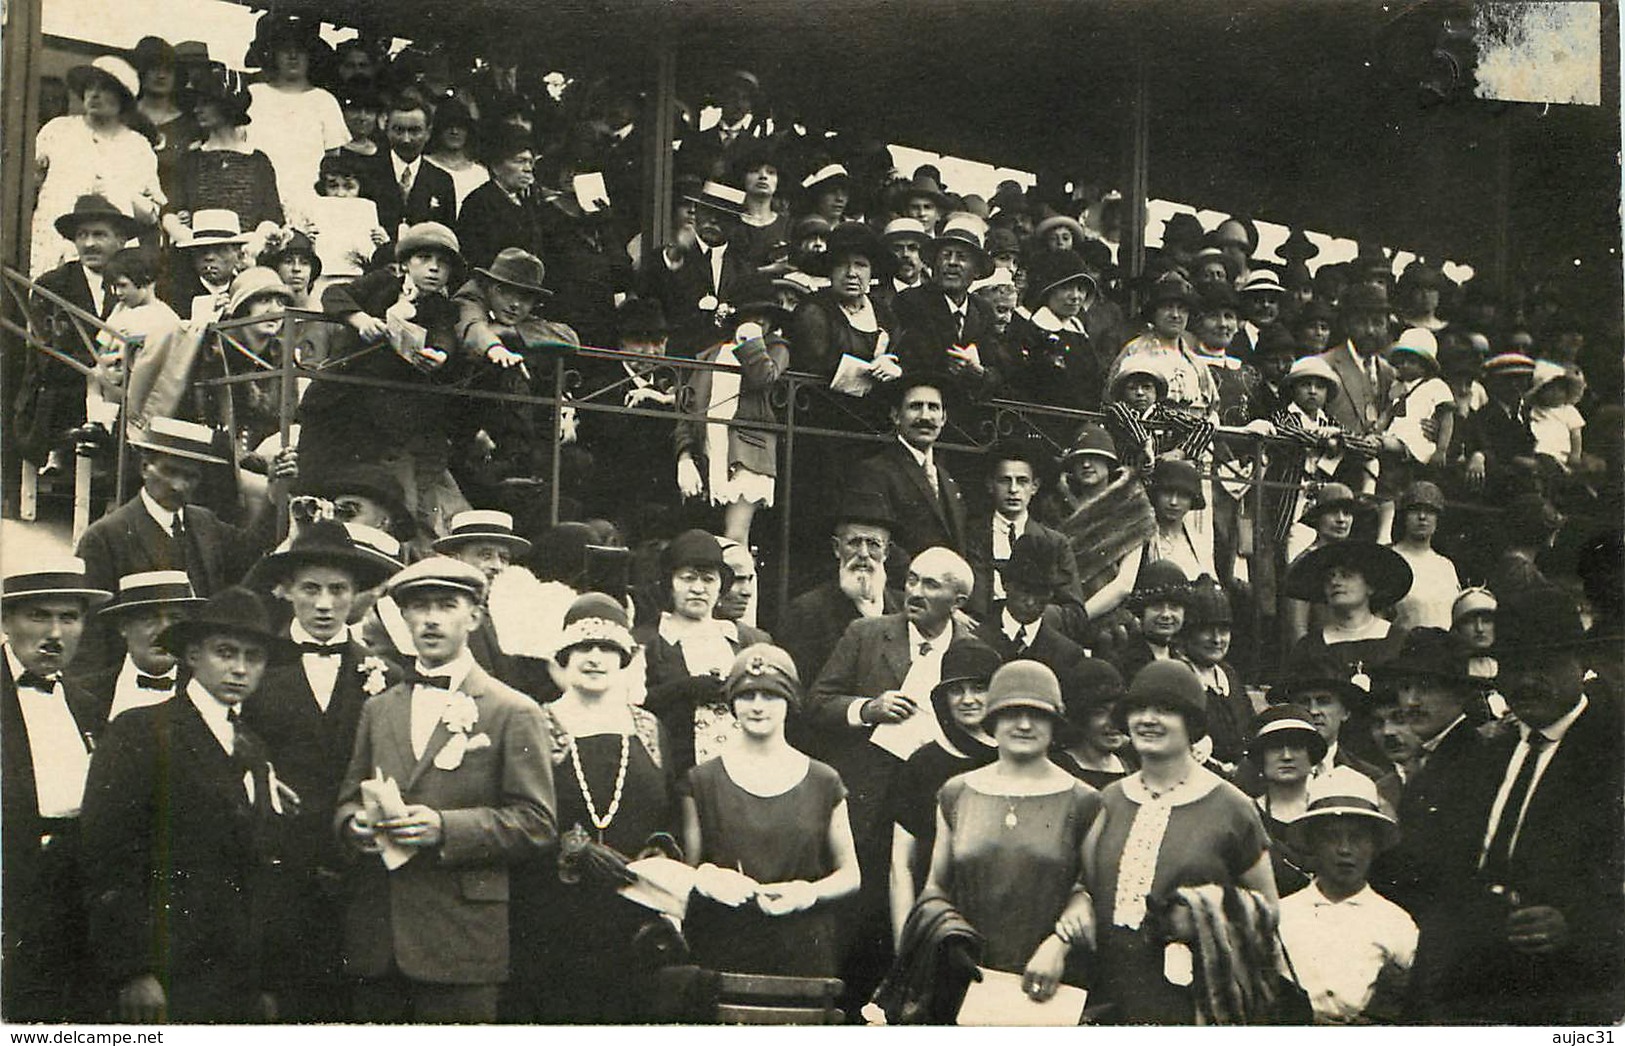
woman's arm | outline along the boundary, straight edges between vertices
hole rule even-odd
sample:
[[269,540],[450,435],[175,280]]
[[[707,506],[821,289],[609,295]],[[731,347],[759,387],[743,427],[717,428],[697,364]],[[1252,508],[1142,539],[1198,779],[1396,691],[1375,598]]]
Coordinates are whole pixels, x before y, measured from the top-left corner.
[[843,799],[832,812],[828,832],[828,843],[835,867],[827,876],[813,882],[817,901],[824,902],[838,900],[855,894],[861,886],[861,875],[849,815],[847,801]]
[[684,859],[691,866],[697,867],[701,860],[701,829],[697,806],[692,796],[682,796],[681,801],[682,840],[684,851]]
[[1240,885],[1255,891],[1263,896],[1274,914],[1279,915],[1279,899],[1269,853],[1266,849],[1249,869],[1240,875]]
[[[1569,467],[1573,468],[1577,460],[1583,453],[1583,428],[1576,426],[1569,429],[1571,446],[1569,462]],[[1445,438],[1441,431],[1441,446]]]
[[1455,411],[1452,403],[1442,404],[1435,416],[1438,427],[1438,434],[1435,453],[1428,463],[1441,469],[1448,465],[1450,451],[1455,429]]
[[1085,604],[1086,615],[1090,621],[1098,621],[1117,608],[1131,592],[1140,568],[1144,548],[1136,548],[1127,553],[1119,562],[1116,574],[1106,585],[1089,597]]
[[936,834],[929,872],[924,893],[936,893],[943,896],[950,895],[952,878],[951,865],[951,843],[950,828],[940,807],[936,813]]
[[894,823],[889,874],[889,892],[890,912],[895,946],[900,943],[902,929],[915,902],[915,892],[911,867],[918,840],[902,825]]

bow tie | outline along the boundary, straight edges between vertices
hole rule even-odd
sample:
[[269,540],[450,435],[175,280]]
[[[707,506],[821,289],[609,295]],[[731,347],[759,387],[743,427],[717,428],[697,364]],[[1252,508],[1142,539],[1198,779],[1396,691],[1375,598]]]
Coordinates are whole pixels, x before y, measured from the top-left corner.
[[451,675],[424,675],[413,669],[408,669],[403,680],[409,686],[422,686],[447,690],[451,690]]
[[155,676],[137,673],[136,678],[136,686],[141,689],[164,691],[173,691],[176,684],[176,676]]
[[301,642],[296,644],[302,655],[313,655],[325,657],[342,655],[344,643],[325,644],[318,642]]
[[61,680],[59,675],[47,676],[30,670],[26,670],[17,678],[16,685],[20,688],[31,689],[48,693],[53,691]]

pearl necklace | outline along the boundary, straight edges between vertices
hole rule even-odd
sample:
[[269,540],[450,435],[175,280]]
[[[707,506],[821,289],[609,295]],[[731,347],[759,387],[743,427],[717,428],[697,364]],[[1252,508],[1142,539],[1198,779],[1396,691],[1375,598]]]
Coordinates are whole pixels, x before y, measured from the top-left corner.
[[593,826],[598,830],[600,844],[603,839],[603,833],[610,825],[617,814],[622,800],[623,790],[629,764],[630,734],[622,734],[619,764],[611,802],[604,816],[600,817],[596,809],[593,797],[582,767],[578,746],[572,737],[571,744],[571,759],[575,776]]

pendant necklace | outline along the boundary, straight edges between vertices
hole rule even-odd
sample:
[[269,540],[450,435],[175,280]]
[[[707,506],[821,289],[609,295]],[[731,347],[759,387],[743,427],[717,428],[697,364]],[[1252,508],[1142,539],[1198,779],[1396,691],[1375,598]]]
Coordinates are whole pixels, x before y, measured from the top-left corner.
[[602,844],[604,831],[608,828],[617,814],[622,800],[623,790],[629,763],[630,734],[622,734],[619,764],[612,799],[605,814],[600,817],[582,767],[578,746],[572,738],[571,745],[571,760],[577,782],[591,822],[598,833],[598,842]]
[[1004,819],[1004,824],[1006,828],[1013,829],[1017,827],[1019,823],[1019,819],[1016,812],[1015,796],[1006,796],[1007,805],[1008,809]]

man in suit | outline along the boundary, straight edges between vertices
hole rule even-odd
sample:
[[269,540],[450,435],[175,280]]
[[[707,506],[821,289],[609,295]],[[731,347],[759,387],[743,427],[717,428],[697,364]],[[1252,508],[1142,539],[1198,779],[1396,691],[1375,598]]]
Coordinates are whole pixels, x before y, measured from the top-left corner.
[[991,310],[979,297],[969,294],[969,284],[993,271],[983,244],[987,223],[973,214],[950,214],[933,242],[932,278],[921,286],[897,293],[893,305],[897,326],[894,344],[905,373],[935,376],[968,400],[986,399],[1002,380],[1001,361],[994,358],[996,338]]
[[1038,476],[1038,450],[1035,444],[1009,444],[999,446],[988,456],[989,471],[987,484],[993,508],[989,515],[980,517],[969,527],[966,537],[966,557],[976,575],[969,611],[981,620],[997,614],[1006,595],[1002,569],[1011,556],[1014,543],[1025,536],[1044,546],[1057,572],[1055,587],[1059,602],[1076,605],[1076,616],[1082,616],[1083,597],[1078,581],[1076,559],[1066,538],[1029,515],[1030,506],[1041,485]]
[[400,678],[396,668],[355,640],[347,624],[358,593],[377,586],[400,568],[387,554],[393,539],[375,533],[370,545],[354,540],[351,532],[368,536],[368,529],[329,520],[301,523],[289,543],[257,564],[253,575],[293,610],[283,636],[298,647],[299,656],[266,668],[262,688],[244,708],[244,723],[265,742],[280,779],[300,797],[297,810],[291,817],[281,861],[270,880],[271,898],[264,929],[266,984],[282,1002],[280,1018],[300,1023],[343,1021],[350,1016],[342,973],[343,855],[331,830],[337,798],[353,747],[363,703]]
[[1046,611],[1063,585],[1065,570],[1058,552],[1066,548],[1064,541],[1058,546],[1033,533],[1028,533],[1015,540],[1011,555],[1001,570],[1006,592],[997,610],[985,617],[975,632],[977,638],[995,650],[1004,662],[1019,659],[1038,660],[1060,675],[1073,671],[1086,654],[1084,649],[1061,632]]
[[890,835],[887,792],[894,774],[911,752],[937,738],[940,730],[928,697],[940,680],[942,657],[949,645],[969,635],[955,615],[969,596],[973,577],[968,564],[954,551],[938,547],[924,550],[910,563],[902,613],[855,620],[845,630],[812,688],[805,717],[815,739],[814,751],[839,772],[848,790],[848,803],[863,881],[852,925],[858,928],[848,946],[841,974],[850,996],[864,1002],[887,968],[890,952],[888,878]]
[[423,154],[429,140],[430,119],[421,95],[398,91],[386,117],[384,129],[389,148],[378,152],[372,158],[378,167],[377,176],[370,180],[378,187],[379,197],[376,201],[380,224],[394,240],[402,227],[432,221],[455,229],[457,214],[457,197],[453,181],[449,173],[431,163],[424,162]]
[[228,209],[201,209],[193,215],[191,223],[173,243],[171,256],[176,261],[162,273],[162,297],[182,319],[199,326],[217,320],[228,310],[232,280],[244,267],[243,247],[251,238],[242,231],[240,215]]
[[744,207],[744,192],[727,185],[707,180],[694,195],[685,195],[682,200],[694,208],[693,226],[679,225],[673,241],[648,263],[648,294],[659,300],[672,327],[671,346],[676,355],[688,357],[717,342],[719,329],[733,330],[721,305],[744,303],[736,300],[755,272],[742,250],[732,244],[732,236]]
[[[389,585],[410,630],[418,657],[406,679],[365,704],[334,820],[340,836],[357,854],[345,931],[345,970],[356,978],[354,1017],[360,1021],[392,1023],[489,1023],[496,1019],[498,990],[509,974],[509,865],[533,856],[556,838],[554,791],[546,728],[540,708],[525,695],[497,681],[475,663],[466,641],[481,621],[486,578],[480,570],[448,557],[434,555],[398,573]],[[398,790],[396,802],[381,804],[375,792]]]
[[[85,380],[77,370],[40,352],[26,351],[14,398],[5,415],[13,420],[20,450],[39,467],[42,475],[64,467],[67,451],[61,445],[68,433],[85,421]],[[118,301],[101,277],[102,268],[138,230],[136,222],[101,196],[81,196],[72,210],[56,219],[55,226],[62,236],[74,242],[78,258],[40,275],[38,285],[93,316],[106,317]],[[61,353],[88,365],[95,363],[92,347],[85,343],[67,309],[36,292],[30,303],[30,326],[40,339]]]
[[263,743],[238,721],[243,704],[254,699],[268,662],[289,655],[292,644],[271,632],[266,607],[254,592],[235,586],[216,594],[194,617],[168,628],[162,639],[180,658],[185,679],[177,696],[164,703],[127,711],[110,727],[92,759],[85,797],[83,848],[91,947],[106,987],[117,995],[112,1015],[120,1022],[241,1023],[275,1017],[276,1004],[264,991],[261,939],[267,900],[265,877],[277,859],[280,824],[296,800],[277,780]]
[[1436,906],[1423,916],[1414,985],[1420,1017],[1429,1021],[1558,1024],[1608,1024],[1618,1021],[1622,920],[1620,884],[1625,878],[1619,713],[1611,698],[1593,695],[1583,666],[1588,653],[1578,609],[1566,591],[1548,586],[1513,594],[1496,609],[1500,674],[1497,685],[1518,720],[1518,730],[1488,743],[1442,800],[1441,815],[1459,819],[1467,829],[1439,843],[1464,842],[1440,858],[1445,876]]
[[835,517],[831,543],[838,575],[795,597],[785,608],[773,635],[791,655],[802,679],[816,679],[848,624],[860,618],[873,618],[901,612],[901,594],[886,585],[885,560],[894,523],[884,496],[871,492],[849,491]]
[[962,554],[965,547],[965,510],[958,485],[933,452],[948,420],[941,384],[905,377],[896,383],[896,404],[889,413],[896,440],[861,464],[851,480],[851,489],[878,494],[886,500],[896,524],[892,532],[892,539],[904,562],[928,548],[941,546]]
[[133,708],[162,703],[175,695],[177,685],[178,661],[158,639],[170,626],[186,618],[206,601],[197,597],[184,570],[159,570],[129,574],[119,579],[117,597],[98,611],[98,618],[110,623],[122,639],[125,652],[124,660],[73,675],[74,682],[93,697],[102,717],[109,722]]
[[1383,893],[1419,919],[1433,904],[1440,878],[1439,859],[1457,848],[1442,841],[1471,827],[1451,817],[1441,804],[1450,790],[1462,788],[1463,776],[1481,756],[1483,739],[1464,714],[1483,689],[1483,681],[1468,675],[1466,653],[1448,631],[1424,627],[1409,631],[1399,657],[1378,672],[1377,687],[1393,691],[1400,718],[1421,742],[1416,756],[1408,766],[1397,809],[1402,834],[1399,844],[1380,855],[1373,874]]
[[1476,487],[1485,488],[1491,499],[1506,488],[1506,481],[1515,462],[1534,459],[1534,439],[1524,398],[1532,383],[1535,363],[1529,356],[1516,352],[1506,352],[1492,357],[1484,363],[1483,384],[1489,401],[1469,416],[1463,442],[1467,455],[1467,478]]
[[[487,592],[500,573],[508,568],[514,558],[530,552],[533,543],[515,532],[512,514],[495,510],[468,510],[452,517],[449,533],[433,542],[433,551],[478,568],[486,578]],[[530,676],[535,673],[545,676],[545,669],[538,665],[522,665],[519,658],[504,652],[492,615],[488,607],[480,624],[469,636],[469,650],[481,667],[508,685],[523,687],[527,693],[534,693]],[[525,628],[521,622],[505,620],[516,631]]]
[[63,680],[62,672],[73,661],[89,608],[112,597],[88,585],[82,561],[29,562],[26,569],[7,574],[0,589],[0,624],[5,634],[0,680],[0,880],[3,953],[0,957],[0,1005],[8,1022],[91,1021],[83,994],[89,973],[83,893],[79,869],[80,816],[92,741],[106,714],[83,689]]
[[1376,435],[1382,409],[1395,376],[1392,368],[1384,357],[1391,341],[1387,293],[1382,287],[1370,284],[1357,284],[1346,290],[1340,303],[1341,322],[1349,340],[1320,354],[1336,373],[1341,383],[1341,394],[1328,403],[1326,409],[1338,426],[1356,438]]

